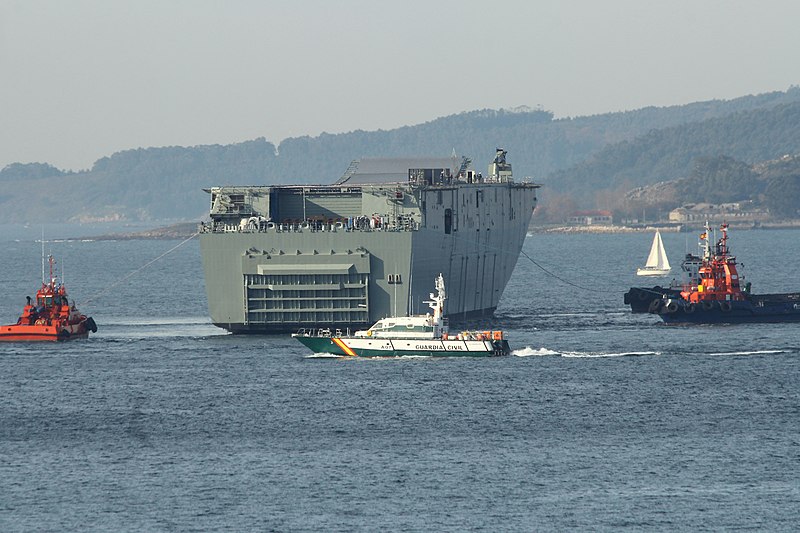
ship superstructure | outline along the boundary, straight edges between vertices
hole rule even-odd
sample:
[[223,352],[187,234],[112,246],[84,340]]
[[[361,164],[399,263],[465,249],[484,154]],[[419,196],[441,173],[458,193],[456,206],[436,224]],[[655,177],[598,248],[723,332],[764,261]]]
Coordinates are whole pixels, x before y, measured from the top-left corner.
[[211,196],[211,221],[202,225],[200,238],[209,308],[213,324],[234,332],[292,332],[304,327],[366,327],[384,317],[416,314],[431,278],[441,272],[449,281],[449,317],[460,318],[494,312],[517,261],[536,202],[537,184],[514,182],[505,151],[499,148],[486,176],[473,170],[469,158],[364,159],[352,162],[344,176],[333,185],[227,186],[207,189]]

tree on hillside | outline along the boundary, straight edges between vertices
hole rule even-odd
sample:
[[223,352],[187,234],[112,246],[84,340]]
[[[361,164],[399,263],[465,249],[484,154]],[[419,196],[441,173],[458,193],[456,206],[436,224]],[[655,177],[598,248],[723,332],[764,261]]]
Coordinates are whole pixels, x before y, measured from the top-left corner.
[[0,181],[8,181],[21,180],[38,179],[65,175],[65,172],[47,163],[12,163],[0,170]]
[[762,192],[762,185],[757,178],[750,165],[723,155],[714,157],[699,157],[694,160],[691,175],[680,183],[679,196],[684,203],[697,202],[723,203],[749,199]]
[[773,216],[780,218],[796,218],[800,205],[800,174],[793,174],[776,177],[769,182],[765,191],[765,202]]
[[534,211],[533,218],[534,222],[538,223],[542,222],[549,223],[563,223],[577,209],[577,205],[571,195],[552,191],[544,192],[544,197],[539,194],[539,203]]

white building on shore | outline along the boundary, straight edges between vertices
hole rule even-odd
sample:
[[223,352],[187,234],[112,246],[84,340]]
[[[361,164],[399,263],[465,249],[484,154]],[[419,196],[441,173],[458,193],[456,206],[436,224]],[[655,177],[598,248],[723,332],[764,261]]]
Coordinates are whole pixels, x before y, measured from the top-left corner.
[[769,212],[764,209],[754,207],[751,202],[735,202],[733,203],[714,204],[708,203],[687,204],[673,210],[669,214],[669,221],[679,223],[709,221],[716,222],[729,221],[763,221],[769,218]]

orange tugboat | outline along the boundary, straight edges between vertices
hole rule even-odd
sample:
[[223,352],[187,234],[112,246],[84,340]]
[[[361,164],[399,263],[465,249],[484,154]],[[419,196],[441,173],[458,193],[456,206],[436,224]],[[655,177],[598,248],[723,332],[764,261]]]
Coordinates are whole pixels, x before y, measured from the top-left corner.
[[49,282],[43,282],[41,288],[37,291],[35,303],[28,296],[28,302],[16,324],[12,324],[0,326],[0,341],[61,341],[79,338],[86,338],[91,330],[92,334],[97,331],[97,327],[93,319],[82,314],[77,310],[74,301],[69,299],[64,285],[59,283],[53,273],[54,261],[53,257],[49,255],[50,273]]
[[710,227],[706,224],[705,232],[700,236],[703,248],[703,254],[697,276],[677,295],[670,293],[652,301],[649,308],[650,313],[658,314],[665,323],[740,323],[763,322],[800,322],[800,293],[763,294],[759,295],[750,293],[750,283],[742,285],[742,278],[738,271],[736,258],[731,254],[728,244],[728,224],[721,225],[722,236],[712,248]]

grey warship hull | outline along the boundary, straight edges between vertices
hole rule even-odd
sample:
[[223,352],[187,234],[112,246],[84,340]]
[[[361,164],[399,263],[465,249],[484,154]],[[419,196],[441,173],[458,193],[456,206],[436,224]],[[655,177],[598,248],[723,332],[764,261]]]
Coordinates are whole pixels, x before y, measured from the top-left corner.
[[491,165],[487,179],[467,168],[469,160],[463,159],[458,169],[444,163],[450,160],[362,160],[361,173],[352,172],[332,186],[303,186],[222,187],[210,189],[212,200],[211,221],[201,228],[200,242],[210,314],[213,324],[236,333],[282,333],[310,327],[363,328],[384,317],[419,313],[429,287],[429,280],[441,272],[449,282],[448,316],[454,319],[491,314],[497,306],[519,256],[536,199],[537,184],[514,182],[504,157]]

